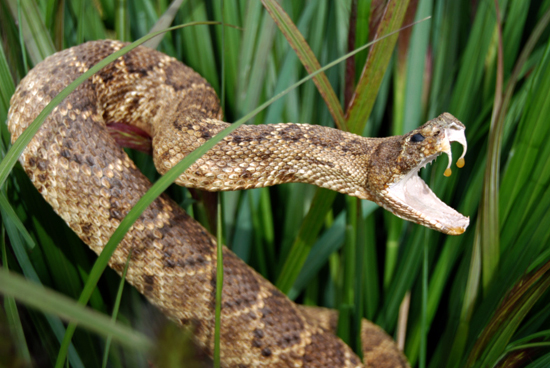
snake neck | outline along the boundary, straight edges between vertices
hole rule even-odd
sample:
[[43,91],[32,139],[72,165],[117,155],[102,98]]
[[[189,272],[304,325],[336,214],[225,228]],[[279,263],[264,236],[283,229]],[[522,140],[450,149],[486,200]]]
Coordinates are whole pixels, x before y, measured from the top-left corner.
[[[382,140],[378,139],[369,139],[327,127],[288,123],[272,125],[244,126],[236,130],[204,155],[175,181],[179,185],[211,191],[237,190],[264,187],[283,183],[298,182],[312,184],[364,199],[372,198],[366,190],[369,163],[368,159]],[[163,174],[176,164],[186,155],[229,125],[216,119],[189,119],[187,114],[185,119],[176,119],[165,128],[160,130],[153,140],[153,154],[157,170]],[[187,138],[194,137],[195,142]]]

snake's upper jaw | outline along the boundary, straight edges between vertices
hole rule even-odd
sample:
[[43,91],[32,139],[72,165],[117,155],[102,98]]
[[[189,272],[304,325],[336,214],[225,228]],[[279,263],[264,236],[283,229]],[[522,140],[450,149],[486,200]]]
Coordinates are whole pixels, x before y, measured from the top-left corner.
[[442,153],[446,153],[449,158],[449,164],[445,173],[446,177],[450,175],[450,166],[452,158],[450,143],[454,141],[460,143],[463,147],[463,153],[457,162],[457,167],[462,167],[464,163],[464,157],[467,147],[464,131],[464,127],[461,123],[457,124],[449,122],[439,127],[445,130],[444,138],[438,140],[438,146],[435,153],[422,159],[419,164],[412,169],[398,181],[390,185],[381,193],[382,199],[382,205],[398,216],[450,235],[458,235],[463,233],[469,224],[469,217],[464,216],[441,201],[418,175],[420,169],[433,161]]

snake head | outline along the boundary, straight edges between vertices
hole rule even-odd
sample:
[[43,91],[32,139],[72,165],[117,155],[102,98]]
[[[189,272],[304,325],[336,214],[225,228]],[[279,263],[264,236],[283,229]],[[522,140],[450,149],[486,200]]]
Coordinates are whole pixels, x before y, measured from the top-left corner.
[[[463,152],[457,163],[458,168],[464,166],[464,156],[467,150],[467,144],[464,132],[466,127],[451,114],[445,113],[403,136],[388,138],[393,140],[382,144],[377,155],[373,155],[371,167],[380,167],[385,164],[387,169],[377,171],[376,175],[379,179],[367,184],[367,189],[370,193],[374,193],[374,201],[401,218],[411,221],[450,235],[458,235],[463,233],[469,224],[469,219],[447,205],[438,198],[418,175],[419,170],[434,160],[442,153],[446,153],[450,159],[444,175],[450,177],[452,160],[451,141],[459,142],[463,147]],[[374,188],[369,191],[369,185]]]

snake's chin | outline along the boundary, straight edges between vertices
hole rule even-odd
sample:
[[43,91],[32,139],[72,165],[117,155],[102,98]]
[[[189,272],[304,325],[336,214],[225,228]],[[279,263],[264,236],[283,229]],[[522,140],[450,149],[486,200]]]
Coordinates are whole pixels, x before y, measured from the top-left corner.
[[399,215],[406,219],[445,233],[451,235],[458,235],[463,233],[469,224],[469,217],[464,216],[440,200],[419,176],[418,172],[429,163],[431,163],[440,154],[436,154],[425,158],[416,168],[412,170],[399,181],[391,185],[384,192],[383,196],[388,200],[399,206],[405,215]]

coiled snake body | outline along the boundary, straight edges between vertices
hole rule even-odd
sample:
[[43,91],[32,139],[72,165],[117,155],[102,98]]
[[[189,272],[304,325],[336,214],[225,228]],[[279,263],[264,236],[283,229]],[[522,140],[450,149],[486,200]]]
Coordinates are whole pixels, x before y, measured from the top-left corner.
[[[224,128],[217,96],[203,78],[176,60],[156,51],[140,47],[118,59],[82,84],[53,111],[21,156],[20,161],[36,188],[85,243],[98,254],[126,214],[151,185],[105,129],[107,123],[115,122],[135,125],[153,136],[153,158],[158,170],[163,173],[204,142]],[[409,134],[381,139],[367,139],[337,130],[317,126],[290,124],[241,127],[192,165],[178,180],[178,184],[209,190],[244,189],[298,181],[314,184],[376,202],[401,217],[450,234],[460,234],[468,225],[468,219],[439,201],[415,173],[442,152],[450,154],[450,141],[459,141],[466,147],[463,125],[449,114],[444,114]],[[120,274],[131,249],[132,255],[126,279],[168,316],[181,325],[193,325],[197,341],[209,352],[213,347],[216,254],[214,238],[164,194],[156,200],[132,227],[110,260],[110,266]],[[272,367],[359,367],[361,363],[348,347],[328,331],[331,312],[302,310],[225,248],[221,336],[223,365],[229,367],[267,366]],[[96,41],[60,52],[36,66],[20,84],[11,101],[8,125],[14,142],[54,96],[91,66],[124,45],[115,41]],[[404,366],[406,362],[376,328],[369,333],[364,324],[365,362],[376,362],[385,366]]]

